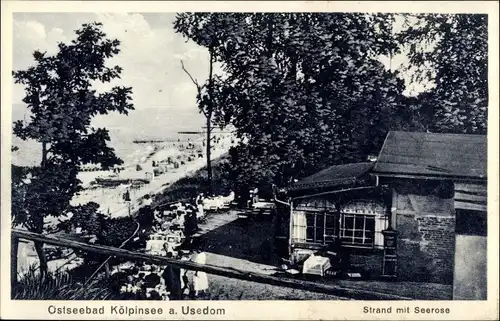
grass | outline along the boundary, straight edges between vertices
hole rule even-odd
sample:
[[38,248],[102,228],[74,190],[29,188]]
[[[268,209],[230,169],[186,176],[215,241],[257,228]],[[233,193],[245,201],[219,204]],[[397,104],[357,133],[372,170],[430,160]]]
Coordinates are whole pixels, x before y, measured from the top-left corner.
[[[180,200],[194,200],[198,194],[202,192],[206,194],[209,190],[207,184],[207,170],[205,166],[203,168],[195,172],[193,175],[184,177],[180,179],[168,187],[162,194],[157,196],[156,200],[161,203],[165,203],[174,202]],[[229,155],[225,155],[212,162],[212,179],[213,193],[217,195],[220,194],[225,194],[229,193],[231,184],[227,178],[227,174],[225,168],[225,164],[229,159]]]
[[40,276],[35,267],[31,266],[25,274],[20,279],[17,285],[12,286],[12,299],[15,300],[102,300],[113,299],[111,290],[102,286],[101,281],[96,279],[85,286],[81,283],[73,281],[68,272],[48,273],[44,280],[40,280]]

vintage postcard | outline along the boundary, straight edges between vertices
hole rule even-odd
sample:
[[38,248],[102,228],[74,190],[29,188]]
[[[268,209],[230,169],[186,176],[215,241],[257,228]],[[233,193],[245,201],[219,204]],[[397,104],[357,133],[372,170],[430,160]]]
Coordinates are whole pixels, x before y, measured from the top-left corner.
[[1,317],[7,319],[308,320],[498,320],[498,134],[498,2],[352,2],[84,1],[2,1],[2,86]]

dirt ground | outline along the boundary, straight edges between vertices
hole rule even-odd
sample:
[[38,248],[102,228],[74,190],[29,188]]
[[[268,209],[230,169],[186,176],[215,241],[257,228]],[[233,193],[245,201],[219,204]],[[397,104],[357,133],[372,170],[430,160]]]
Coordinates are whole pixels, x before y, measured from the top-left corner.
[[[207,264],[233,268],[265,274],[272,274],[276,272],[274,264],[278,261],[272,250],[272,233],[271,222],[267,220],[238,219],[237,212],[233,211],[224,212],[209,214],[206,223],[200,225],[202,235],[201,239],[204,250],[207,254]],[[214,275],[208,275],[209,287],[209,295],[202,299],[211,300],[340,300],[335,296],[245,281]]]
[[[278,272],[276,268],[279,258],[273,253],[272,238],[273,233],[270,220],[255,220],[238,218],[236,211],[225,212],[210,214],[205,224],[199,226],[202,230],[201,240],[207,255],[207,264],[233,268],[270,275]],[[221,300],[347,300],[336,296],[250,282],[213,275],[208,275],[209,287],[209,296],[204,299]],[[452,286],[439,284],[428,283],[352,280],[330,280],[324,282],[330,282],[345,287],[370,290],[385,293],[398,295],[420,300],[450,300],[452,296]]]

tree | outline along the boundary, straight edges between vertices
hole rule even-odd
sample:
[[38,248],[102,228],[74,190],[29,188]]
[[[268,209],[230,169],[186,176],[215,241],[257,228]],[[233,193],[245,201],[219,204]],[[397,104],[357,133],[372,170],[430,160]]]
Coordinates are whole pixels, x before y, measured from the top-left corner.
[[[105,169],[123,163],[116,156],[113,149],[106,144],[110,139],[108,132],[105,128],[92,128],[91,119],[98,114],[104,115],[114,111],[124,114],[133,109],[131,98],[131,88],[117,86],[106,92],[100,93],[91,87],[96,82],[106,83],[120,77],[122,69],[118,66],[106,67],[106,61],[119,53],[120,41],[106,38],[106,34],[101,30],[102,24],[98,23],[82,24],[75,37],[69,44],[59,43],[57,53],[52,56],[35,50],[33,56],[36,64],[28,69],[13,72],[14,82],[25,85],[26,95],[23,100],[32,114],[30,122],[18,121],[14,123],[14,134],[24,140],[33,139],[41,144],[42,156],[40,166],[25,170],[31,175],[30,183],[23,185],[22,197],[13,202],[12,211],[15,225],[22,225],[32,232],[40,233],[44,232],[45,222],[49,216],[57,217],[72,210],[70,200],[82,189],[77,175],[82,165],[88,163],[100,164]],[[42,277],[47,273],[47,262],[44,254],[43,243],[35,242],[35,247],[40,260],[40,269]],[[13,179],[13,194],[20,190],[22,179]]]
[[414,80],[433,83],[435,87],[424,95],[419,96],[420,103],[430,111],[433,117],[430,129],[436,132],[467,133],[474,134],[487,134],[488,78],[488,32],[487,16],[479,14],[421,14],[406,16],[405,27],[399,36],[400,45],[406,49],[412,68],[416,68],[418,72],[413,73]]
[[[219,44],[218,41],[219,39],[218,30],[212,26],[218,26],[218,21],[220,14],[214,13],[202,13],[194,15],[183,13],[177,15],[174,25],[175,31],[192,40],[199,45],[207,48],[209,55],[209,69],[207,81],[202,85],[191,75],[185,67],[181,60],[181,66],[184,72],[189,76],[191,80],[197,88],[197,99],[199,110],[205,116],[206,122],[206,155],[207,183],[210,194],[213,188],[212,183],[212,166],[211,159],[212,135],[214,116],[214,82],[216,77],[213,71],[217,59],[215,50]],[[208,24],[209,28],[205,28]]]
[[[224,68],[225,76],[214,82],[215,113],[223,120],[235,126],[237,135],[241,143],[232,151],[234,175],[241,184],[248,185],[256,183],[286,185],[294,179],[330,165],[366,159],[366,155],[376,152],[381,145],[393,118],[401,103],[403,84],[395,72],[387,71],[375,57],[398,49],[391,39],[390,27],[393,19],[391,15],[286,13],[258,14],[239,14],[220,14],[217,23],[207,23],[195,26],[204,30],[216,30],[216,56]],[[192,34],[183,34],[191,40]]]

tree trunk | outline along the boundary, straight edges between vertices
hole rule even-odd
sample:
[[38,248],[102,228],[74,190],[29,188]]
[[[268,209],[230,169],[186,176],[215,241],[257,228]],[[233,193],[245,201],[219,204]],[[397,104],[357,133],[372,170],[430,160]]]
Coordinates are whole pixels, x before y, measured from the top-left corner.
[[[43,247],[43,242],[39,242],[35,241],[34,243],[37,254],[39,258],[40,267],[40,276],[42,280],[44,279],[47,274],[48,270],[48,266],[47,261]],[[42,160],[41,164],[42,170],[46,167],[47,155],[47,143],[42,141]],[[44,220],[43,217],[41,219],[37,220],[35,228],[37,233],[42,233],[43,231]]]
[[207,117],[207,138],[206,136],[207,142],[206,148],[207,174],[207,178],[208,190],[211,195],[212,191],[212,177],[211,156],[211,119]]
[[267,22],[267,32],[268,30],[266,42],[267,48],[267,54],[268,58],[271,58],[273,54],[273,39],[274,41],[273,34],[273,20],[274,20],[272,15],[271,13],[268,17]]
[[35,249],[39,258],[40,276],[41,279],[43,280],[47,274],[48,270],[48,265],[47,261],[43,247],[44,242],[35,241],[34,243]]
[[206,150],[207,172],[207,176],[208,190],[211,195],[213,188],[212,176],[211,155],[211,148],[212,144],[211,139],[211,132],[212,130],[211,125],[213,110],[213,51],[213,47],[210,47],[209,50],[210,55],[209,74],[208,92],[209,96],[208,103],[208,109],[206,115],[207,132],[206,137],[207,141]]
[[47,144],[46,142],[42,142],[42,158],[41,167],[44,168],[45,168],[47,159]]

